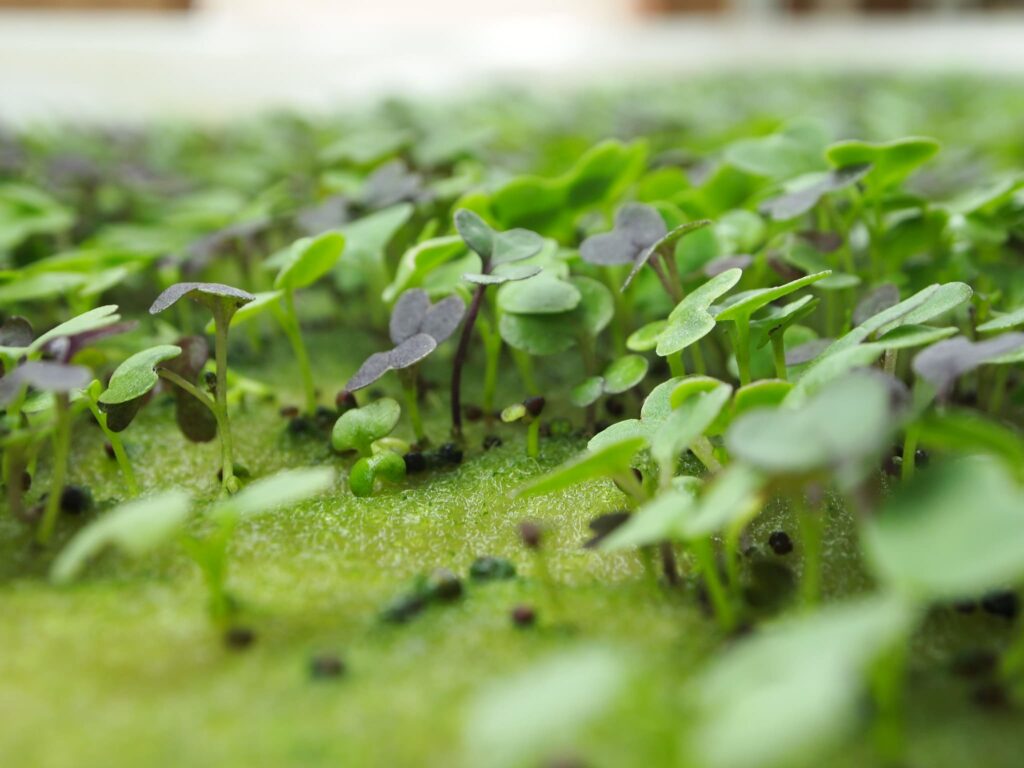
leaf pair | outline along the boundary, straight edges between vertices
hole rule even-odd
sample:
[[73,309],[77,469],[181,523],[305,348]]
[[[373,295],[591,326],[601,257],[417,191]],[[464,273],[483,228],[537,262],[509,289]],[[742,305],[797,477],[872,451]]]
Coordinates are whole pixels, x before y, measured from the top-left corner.
[[431,304],[426,292],[418,288],[404,292],[392,311],[389,327],[390,338],[395,345],[391,350],[372,354],[362,365],[345,386],[352,393],[373,383],[389,371],[409,368],[426,358],[444,341],[453,334],[465,314],[465,304],[461,297],[452,295],[435,304]]

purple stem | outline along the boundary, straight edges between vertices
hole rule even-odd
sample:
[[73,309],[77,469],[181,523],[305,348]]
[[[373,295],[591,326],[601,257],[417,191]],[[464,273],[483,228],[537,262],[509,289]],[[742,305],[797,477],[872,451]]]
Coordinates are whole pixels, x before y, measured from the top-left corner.
[[462,433],[461,394],[461,374],[468,352],[470,342],[475,324],[486,288],[486,285],[481,284],[476,286],[466,317],[453,363],[453,370],[451,382],[451,404],[452,434],[458,438]]

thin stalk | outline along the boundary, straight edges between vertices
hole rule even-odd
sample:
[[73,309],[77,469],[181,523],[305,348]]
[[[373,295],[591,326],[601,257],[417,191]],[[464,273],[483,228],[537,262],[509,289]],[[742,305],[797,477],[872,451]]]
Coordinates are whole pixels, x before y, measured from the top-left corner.
[[904,755],[905,745],[904,710],[904,692],[908,649],[905,642],[898,642],[878,659],[871,675],[871,692],[875,707],[875,713],[872,728],[872,736],[875,747],[880,756],[889,764],[897,764]]
[[803,546],[803,570],[800,588],[802,605],[807,609],[811,609],[819,602],[820,596],[821,564],[823,524],[823,517],[818,511],[808,507],[801,491],[797,491],[792,497]]
[[884,352],[883,359],[883,368],[884,372],[890,375],[895,375],[898,358],[898,350],[893,349],[889,349]]
[[705,375],[706,371],[706,365],[701,347],[701,343],[697,339],[689,348],[696,373],[700,375]]
[[673,302],[677,305],[683,298],[681,287],[673,283],[665,272],[655,259],[651,259],[648,263],[656,274],[664,289]]
[[502,347],[503,341],[494,323],[485,334],[483,325],[481,325],[481,333],[484,339],[485,359],[483,394],[483,408],[485,415],[485,423],[489,426],[493,423],[495,406],[495,399]]
[[723,584],[719,573],[712,543],[709,537],[703,537],[691,542],[691,549],[697,561],[699,570],[703,577],[707,592],[715,614],[722,628],[726,631],[731,631],[736,625],[736,615],[734,607]]
[[417,441],[422,445],[427,442],[419,407],[418,365],[399,371],[399,376],[405,398],[407,410],[412,427]]
[[774,364],[777,378],[787,381],[787,370],[785,360],[785,345],[782,333],[773,333],[770,336]]
[[[283,301],[285,310],[281,325],[290,344],[299,366],[304,386],[307,413],[312,414],[316,411],[317,403],[316,390],[307,349],[303,341],[294,302],[294,292],[289,289],[284,292]],[[218,371],[220,366],[218,361]]]
[[526,447],[527,455],[532,458],[536,458],[539,454],[539,436],[541,421],[537,418],[533,418],[527,428],[527,440]]
[[906,428],[903,447],[901,473],[901,477],[904,482],[908,482],[913,476],[915,469],[915,457],[919,436],[919,431],[916,425],[912,424]]
[[662,566],[662,571],[667,583],[673,587],[679,585],[679,575],[674,551],[671,542],[664,541],[659,544],[659,550]]
[[709,471],[713,473],[719,472],[722,468],[721,464],[716,457],[714,453],[714,448],[707,436],[701,435],[693,441],[689,447],[694,454]]
[[729,323],[728,332],[736,359],[741,386],[745,386],[751,382],[749,341],[749,328],[745,319],[743,320]]
[[670,373],[672,377],[682,377],[686,375],[685,363],[683,357],[683,352],[681,351],[677,354],[672,354],[667,357],[667,361],[669,365]]
[[226,313],[221,306],[214,310],[215,330],[216,389],[215,396],[216,407],[215,412],[220,423],[220,438],[222,453],[222,487],[225,493],[233,493],[238,490],[238,482],[234,476],[233,459],[233,442],[228,415],[227,400],[227,339],[230,320],[230,314]]
[[642,503],[648,499],[642,485],[632,471],[614,476],[614,480],[622,491],[633,498],[636,502]]
[[453,369],[451,381],[451,419],[452,423],[451,432],[456,437],[462,437],[461,389],[461,380],[462,370],[467,357],[472,334],[484,295],[486,289],[486,285],[478,285],[475,290],[465,319],[453,363]]
[[43,516],[37,531],[37,542],[41,545],[46,545],[52,536],[57,520],[66,477],[71,434],[71,419],[69,399],[67,393],[57,393],[56,398],[56,422],[53,437],[53,465],[49,492]]
[[1006,390],[1011,366],[1007,365],[994,366],[994,373],[991,385],[988,393],[986,410],[994,417],[998,418],[1002,409],[1004,397]]
[[532,359],[529,354],[521,350],[513,349],[513,358],[515,362],[524,386],[530,395],[536,395],[539,390],[534,377]]
[[114,455],[129,491],[130,498],[139,495],[139,488],[133,468],[124,448],[120,435],[110,430],[107,424],[107,416],[99,408],[95,401],[89,399],[88,406],[90,410],[112,448]]

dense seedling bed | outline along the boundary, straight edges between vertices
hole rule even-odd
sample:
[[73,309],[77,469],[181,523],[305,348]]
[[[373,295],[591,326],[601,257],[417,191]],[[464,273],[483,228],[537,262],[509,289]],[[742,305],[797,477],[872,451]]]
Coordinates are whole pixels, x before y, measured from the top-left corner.
[[3,498],[0,504],[0,751],[10,765],[250,765],[693,766],[1017,766],[1024,751],[1024,636],[1017,610],[1024,573],[1024,378],[1024,98],[1014,82],[736,79],[545,97],[512,92],[455,104],[389,104],[357,114],[312,118],[277,114],[214,129],[160,124],[141,129],[41,127],[0,133],[0,332]]

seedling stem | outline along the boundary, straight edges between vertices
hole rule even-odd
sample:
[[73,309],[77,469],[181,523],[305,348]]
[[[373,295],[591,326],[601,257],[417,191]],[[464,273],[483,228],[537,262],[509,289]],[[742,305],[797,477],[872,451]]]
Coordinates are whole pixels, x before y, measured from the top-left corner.
[[37,542],[42,545],[47,545],[54,531],[59,510],[66,476],[71,434],[71,419],[69,397],[65,392],[57,392],[56,397],[56,420],[53,438],[53,466],[49,492],[43,516],[37,532]]

